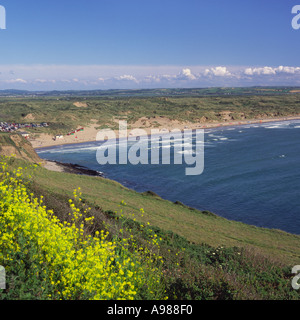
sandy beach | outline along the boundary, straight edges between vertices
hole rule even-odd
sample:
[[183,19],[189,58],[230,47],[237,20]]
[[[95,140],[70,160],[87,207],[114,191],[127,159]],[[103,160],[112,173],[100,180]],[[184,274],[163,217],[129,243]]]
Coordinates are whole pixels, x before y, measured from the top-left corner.
[[[153,119],[142,118],[133,124],[128,124],[128,129],[127,136],[139,136],[147,134],[147,135],[151,134],[151,130],[155,129],[159,129],[161,133],[166,133],[172,130],[177,129],[181,130],[188,129],[204,129],[221,127],[234,126],[272,122],[294,120],[300,119],[300,115],[297,116],[257,119],[237,121],[211,122],[201,122],[197,123],[187,122],[180,122],[176,120],[172,120],[165,118],[151,118]],[[58,140],[54,139],[53,135],[45,134],[41,134],[37,139],[29,139],[34,149],[68,144],[75,144],[96,141],[97,134],[100,130],[98,125],[91,119],[91,124],[82,131],[80,131],[73,135],[67,135]],[[119,137],[119,130],[114,130],[117,138]],[[114,121],[118,124],[118,119]]]

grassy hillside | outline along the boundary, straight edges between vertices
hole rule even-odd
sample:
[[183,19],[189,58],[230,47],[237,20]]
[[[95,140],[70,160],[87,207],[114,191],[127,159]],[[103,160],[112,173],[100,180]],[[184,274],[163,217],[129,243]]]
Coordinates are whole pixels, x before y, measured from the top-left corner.
[[[120,208],[119,206],[122,200],[126,202],[126,207],[122,208],[124,214],[134,213],[141,222],[147,222],[162,229],[171,231],[187,239],[187,240],[198,244],[205,243],[212,246],[245,246],[259,249],[261,252],[285,263],[295,263],[300,260],[300,236],[293,235],[282,231],[266,229],[228,220],[207,212],[203,212],[164,200],[156,196],[149,194],[142,194],[126,188],[119,183],[99,177],[93,177],[67,174],[63,173],[51,172],[40,167],[35,171],[34,178],[35,183],[47,192],[55,195],[64,194],[71,197],[74,188],[80,187],[83,194],[82,198],[96,207],[100,207],[105,211],[109,210],[118,212]],[[142,207],[145,212],[144,217],[140,217],[139,212]]]
[[214,122],[237,120],[258,119],[300,114],[300,94],[293,94],[275,95],[268,95],[207,96],[197,97],[178,97],[174,96],[138,98],[134,97],[107,97],[103,98],[95,97],[82,98],[76,97],[61,97],[55,98],[51,97],[35,98],[0,98],[0,121],[27,123],[25,122],[50,122],[50,127],[44,128],[35,128],[32,132],[38,133],[43,132],[64,134],[80,125],[85,127],[93,118],[99,124],[99,128],[106,127],[115,128],[116,124],[113,119],[126,119],[130,125],[142,117],[155,118],[163,117],[174,120],[197,122]]
[[[136,244],[128,249],[133,252],[137,248],[146,246],[150,251],[155,249],[150,239],[159,239],[159,251],[154,252],[163,259],[161,283],[165,286],[165,294],[172,299],[299,299],[299,294],[291,288],[291,268],[300,260],[300,237],[279,231],[253,227],[245,224],[226,220],[211,213],[194,210],[179,203],[175,204],[161,199],[152,193],[141,194],[128,189],[115,182],[106,179],[62,173],[51,172],[41,167],[29,168],[28,163],[17,159],[12,159],[8,161],[9,171],[14,168],[27,167],[26,174],[34,177],[26,182],[28,193],[33,194],[37,197],[43,196],[43,205],[52,210],[62,223],[70,221],[70,210],[69,199],[74,198],[74,189],[81,187],[81,203],[91,208],[88,214],[83,212],[83,218],[93,216],[95,220],[94,228],[86,227],[82,232],[93,236],[96,231],[104,230],[109,232],[112,240],[118,238],[121,230],[123,237],[134,239]],[[9,298],[18,298],[19,290],[26,296],[35,299],[42,294],[39,289],[30,290],[25,286],[20,289],[18,279],[13,277],[14,284],[7,293]],[[25,275],[30,274],[33,261],[27,261]],[[36,278],[26,277],[25,283],[37,282]],[[148,295],[143,290],[144,298]],[[57,296],[50,293],[51,297]]]

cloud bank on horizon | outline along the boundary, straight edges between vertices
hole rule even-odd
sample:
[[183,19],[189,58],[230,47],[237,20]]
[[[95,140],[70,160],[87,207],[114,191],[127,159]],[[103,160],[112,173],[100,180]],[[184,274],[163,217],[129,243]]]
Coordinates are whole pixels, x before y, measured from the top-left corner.
[[144,0],[92,0],[85,2],[66,0],[48,0],[38,1],[2,0],[0,4],[6,7],[7,28],[0,31],[0,89],[53,90],[69,90],[160,88],[208,87],[225,86],[300,86],[300,67],[299,62],[300,38],[300,30],[296,30],[291,24],[296,15],[292,11],[295,1],[265,1],[257,0],[245,1],[235,0],[219,1],[197,0]]
[[226,87],[237,86],[252,86],[256,85],[265,86],[300,86],[300,67],[284,66],[273,67],[267,66],[262,67],[212,66],[194,66],[190,67],[170,66],[119,66],[83,65],[79,66],[63,65],[12,65],[10,66],[4,65],[0,67],[0,89],[52,90],[67,90],[78,89],[82,90],[103,89],[124,89],[157,88],[205,87],[218,86]]

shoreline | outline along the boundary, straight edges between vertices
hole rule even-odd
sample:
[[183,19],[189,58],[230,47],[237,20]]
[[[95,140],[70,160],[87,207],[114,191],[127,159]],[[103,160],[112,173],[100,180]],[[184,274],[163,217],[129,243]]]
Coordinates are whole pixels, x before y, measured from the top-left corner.
[[45,168],[51,171],[69,173],[74,174],[91,176],[98,177],[104,177],[104,173],[93,170],[83,166],[77,164],[67,163],[63,163],[58,161],[52,160],[48,160],[44,159],[45,163],[44,168]]
[[[105,173],[96,171],[80,165],[73,163],[65,163],[54,160],[43,159],[47,164],[42,166],[48,170],[57,172],[89,176],[98,177],[112,181],[116,182],[126,188],[132,191],[142,194],[151,194],[156,192],[148,190],[141,192],[137,191],[131,187],[125,186],[123,182],[120,182],[105,175]],[[270,230],[279,230],[280,232],[284,232],[289,234],[298,236],[300,234],[282,229],[273,228],[269,227],[259,226],[230,218],[226,218],[222,215],[215,212],[209,211],[212,215],[235,222],[239,222],[249,226]],[[292,119],[291,118],[282,120],[275,120],[271,119],[264,122],[280,122],[294,120],[300,120],[300,116]],[[175,204],[181,204],[181,201],[176,201],[174,202],[158,194],[157,196],[163,200],[172,202]],[[208,211],[204,209],[199,209],[199,208],[183,204],[183,205],[191,210]],[[249,125],[249,123],[245,124],[233,125],[224,126],[224,127]],[[258,124],[261,122],[254,122],[250,124]],[[49,164],[51,164],[53,168],[49,168]],[[219,128],[218,126],[214,128]]]
[[[185,129],[189,130],[202,129],[210,129],[231,127],[235,127],[255,124],[259,124],[273,122],[279,122],[295,120],[300,120],[300,115],[298,116],[290,116],[277,118],[255,119],[244,121],[246,120],[227,122],[229,121],[218,123],[206,123],[208,124],[200,123],[193,123],[181,125],[181,128],[176,128],[182,131]],[[76,141],[66,141],[62,142],[52,140],[49,144],[49,138],[45,140],[41,139],[42,140],[28,140],[32,145],[34,149],[39,149],[69,145],[76,145],[84,143],[92,142],[96,142],[96,139],[91,139],[91,135],[87,137],[82,137]],[[132,128],[128,130],[127,138],[131,137],[140,136],[145,136],[145,131],[147,136],[151,135],[151,130],[160,130],[160,134],[165,134],[175,128],[166,126],[163,128],[153,128],[155,127],[147,128]],[[129,133],[133,130],[144,130],[140,134],[130,135]],[[96,130],[95,128],[89,128],[95,131],[91,134],[95,137],[100,130]],[[119,139],[118,130],[112,130],[116,133],[116,138]],[[165,132],[161,130],[167,130]]]

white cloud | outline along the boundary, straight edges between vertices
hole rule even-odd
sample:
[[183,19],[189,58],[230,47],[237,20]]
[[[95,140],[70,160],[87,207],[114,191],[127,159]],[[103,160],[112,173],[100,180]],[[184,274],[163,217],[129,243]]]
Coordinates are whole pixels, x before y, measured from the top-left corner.
[[6,80],[7,83],[16,83],[25,84],[28,82],[26,80],[19,78],[18,79],[14,79]]
[[286,73],[291,74],[300,73],[300,67],[294,67],[282,66],[278,66],[280,67],[276,68],[276,72],[279,73]]
[[189,67],[183,66],[128,66],[88,65],[84,66],[64,65],[0,65],[0,89],[17,89],[20,87],[30,90],[42,90],[89,89],[115,89],[120,88],[124,89],[147,88],[201,87],[212,86],[231,86],[264,85],[300,85],[300,67],[294,66],[287,66],[281,65],[277,67],[263,66],[264,67],[250,66],[193,66]]
[[187,69],[182,69],[182,70],[176,78],[180,80],[196,80],[196,76],[193,74],[192,73],[190,69],[186,68]]
[[159,83],[161,81],[161,77],[160,77],[153,75],[148,75],[144,77],[144,82],[149,83]]
[[143,81],[148,82],[154,82],[158,83],[163,82],[168,82],[173,83],[177,81],[192,81],[197,80],[197,76],[196,76],[192,73],[191,69],[187,68],[183,68],[179,73],[175,74],[164,74],[152,75],[148,75],[143,78]]
[[35,82],[38,83],[47,83],[48,81],[44,79],[36,79]]
[[228,71],[227,67],[220,66],[216,66],[218,67],[207,69],[205,70],[204,74],[205,76],[209,76],[224,77],[232,76],[232,74]]
[[260,67],[258,68],[247,68],[244,73],[247,75],[253,76],[254,75],[274,75],[276,74],[276,70],[274,68],[270,67]]
[[136,78],[134,76],[130,75],[122,75],[121,76],[114,78],[118,80],[119,80],[123,81],[121,80],[129,81],[138,82]]
[[246,68],[244,72],[244,74],[251,76],[250,75],[252,76],[253,74],[253,69],[251,68]]
[[293,74],[300,73],[300,67],[296,67],[280,66],[275,68],[273,67],[264,66],[266,67],[251,68],[247,68],[244,70],[244,74],[249,76],[258,75],[267,75],[286,74]]

